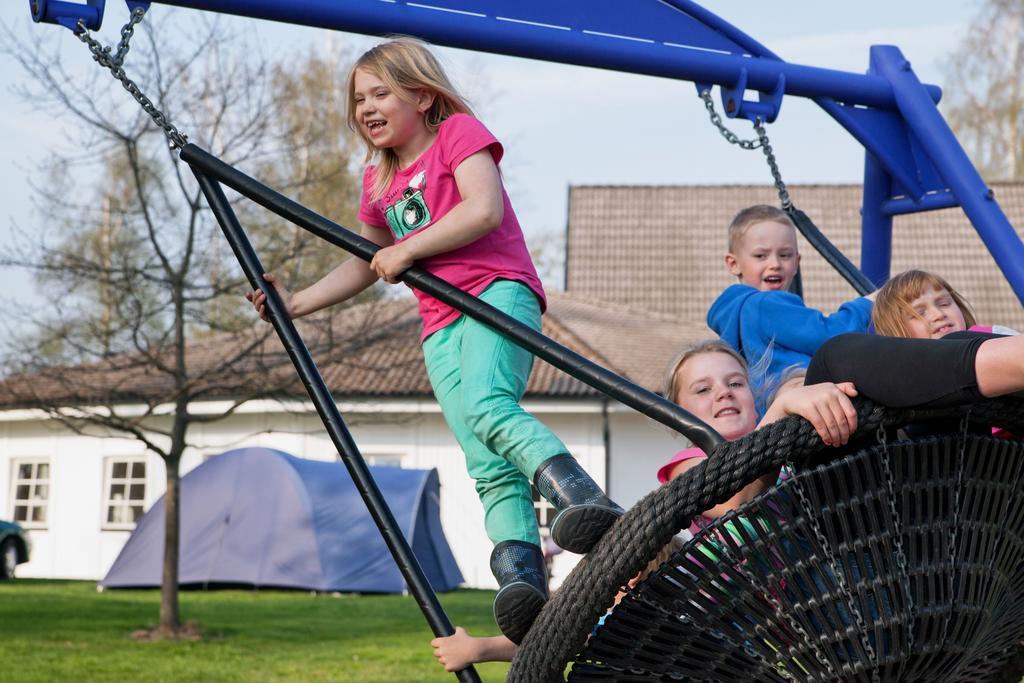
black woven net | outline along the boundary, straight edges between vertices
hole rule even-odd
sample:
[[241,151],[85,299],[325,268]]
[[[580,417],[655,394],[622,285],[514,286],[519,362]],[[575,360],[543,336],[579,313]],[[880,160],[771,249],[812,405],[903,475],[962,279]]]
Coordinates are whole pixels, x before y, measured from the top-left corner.
[[1024,631],[1024,443],[978,435],[957,434],[874,447],[800,473],[703,529],[642,583],[628,593],[580,652],[569,676],[570,681],[781,680],[992,680],[1016,654]]

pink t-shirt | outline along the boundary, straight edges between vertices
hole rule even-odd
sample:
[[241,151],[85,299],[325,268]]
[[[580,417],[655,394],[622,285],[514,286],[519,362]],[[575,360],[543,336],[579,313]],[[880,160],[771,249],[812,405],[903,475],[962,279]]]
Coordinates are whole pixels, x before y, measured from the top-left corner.
[[[376,167],[370,165],[364,173],[362,199],[358,218],[370,226],[391,230],[397,243],[419,230],[426,230],[462,200],[453,172],[466,158],[488,148],[497,166],[503,156],[503,147],[478,120],[466,114],[456,114],[442,122],[432,145],[409,167],[397,171],[393,181],[380,199],[370,200]],[[451,251],[422,259],[416,263],[434,275],[475,296],[498,278],[522,282],[536,294],[543,312],[546,307],[544,292],[507,194],[502,186],[504,218],[498,227],[471,243]],[[419,303],[419,311],[423,324],[422,339],[456,320],[461,313],[415,288],[411,288]]]
[[[998,334],[1006,336],[1018,336],[1019,332],[1011,328],[997,325],[992,326],[974,325],[967,329],[970,331],[977,331]],[[992,435],[998,438],[1010,439],[1015,438],[1014,434],[998,426],[993,426],[991,430]]]
[[[708,456],[699,448],[695,447],[691,447],[677,453],[668,461],[658,469],[657,474],[658,481],[663,484],[668,482],[670,474],[673,468],[679,463],[698,458],[704,459]],[[699,515],[691,521],[689,528],[690,533],[696,535],[702,527],[706,526],[712,521],[702,515]]]
[[967,329],[970,331],[977,331],[1002,335],[1007,336],[1016,336],[1020,333],[1011,328],[998,325],[989,326],[975,325]]
[[663,484],[669,482],[670,473],[676,464],[696,458],[707,458],[706,454],[699,448],[695,447],[690,447],[677,453],[658,469],[657,474],[658,481]]
[[[672,469],[679,463],[695,459],[706,459],[706,454],[699,447],[690,447],[677,453],[659,468],[657,472],[657,479],[662,485],[668,482]],[[691,533],[696,535],[701,529],[715,520],[698,514],[691,522],[689,529]],[[782,467],[777,482],[782,482],[790,476],[787,467]]]

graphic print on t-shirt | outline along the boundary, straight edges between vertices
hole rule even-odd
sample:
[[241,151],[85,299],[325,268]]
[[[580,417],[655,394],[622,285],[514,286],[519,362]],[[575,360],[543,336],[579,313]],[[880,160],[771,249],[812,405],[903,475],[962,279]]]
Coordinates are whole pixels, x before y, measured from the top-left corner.
[[431,220],[430,213],[423,196],[423,190],[425,186],[425,171],[421,171],[410,179],[408,185],[402,192],[398,201],[385,207],[384,213],[388,225],[397,239],[401,239],[410,233],[428,224]]

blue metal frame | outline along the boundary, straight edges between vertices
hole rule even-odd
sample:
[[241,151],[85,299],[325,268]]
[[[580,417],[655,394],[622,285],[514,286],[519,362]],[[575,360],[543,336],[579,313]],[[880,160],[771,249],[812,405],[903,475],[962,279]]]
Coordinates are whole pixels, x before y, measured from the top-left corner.
[[30,0],[30,11],[35,22],[54,23],[62,25],[74,31],[77,30],[77,23],[80,19],[88,29],[94,31],[101,27],[105,4],[105,0],[87,0],[86,4],[75,3],[62,0]]
[[[1024,303],[1024,245],[996,201],[993,192],[984,182],[934,104],[924,94],[922,86],[913,71],[910,64],[894,46],[872,46],[871,51],[872,66],[892,83],[899,110],[912,138],[945,181],[942,186],[928,189],[943,190],[948,187],[972,223],[1020,299]],[[919,201],[924,200],[922,196],[912,196]]]
[[882,285],[889,277],[891,265],[892,227],[892,215],[883,210],[884,203],[892,196],[892,178],[885,168],[870,151],[866,151],[863,186],[861,252],[861,270],[877,287]]
[[[961,205],[1020,300],[1024,303],[1024,245],[935,107],[942,93],[937,86],[921,84],[897,47],[872,46],[868,74],[858,74],[787,63],[751,37],[690,0],[342,0],[160,0],[162,4],[375,35],[411,34],[440,45],[693,81],[701,87],[720,85],[726,115],[770,121],[776,117],[785,94],[811,98],[862,143],[866,149],[861,267],[875,283],[885,281],[890,269],[892,215]],[[79,14],[91,28],[102,19],[103,0],[90,0],[88,5],[55,0],[30,0],[36,21],[53,21],[73,28]],[[756,100],[743,97],[753,90]]]

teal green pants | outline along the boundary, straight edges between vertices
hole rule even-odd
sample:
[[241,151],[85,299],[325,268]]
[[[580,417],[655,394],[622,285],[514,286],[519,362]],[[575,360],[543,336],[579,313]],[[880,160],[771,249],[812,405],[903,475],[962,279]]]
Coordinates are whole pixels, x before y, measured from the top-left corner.
[[[423,343],[424,357],[429,378],[448,425],[464,452],[468,470],[484,509],[485,528],[492,542],[516,540],[540,544],[531,492],[531,480],[538,466],[549,457],[569,452],[564,445],[544,424],[521,408],[519,402],[524,393],[533,362],[533,355],[483,324],[463,315],[451,324],[431,334]],[[537,298],[527,286],[516,281],[496,280],[479,295],[480,299],[536,330],[540,329],[540,308]]]

